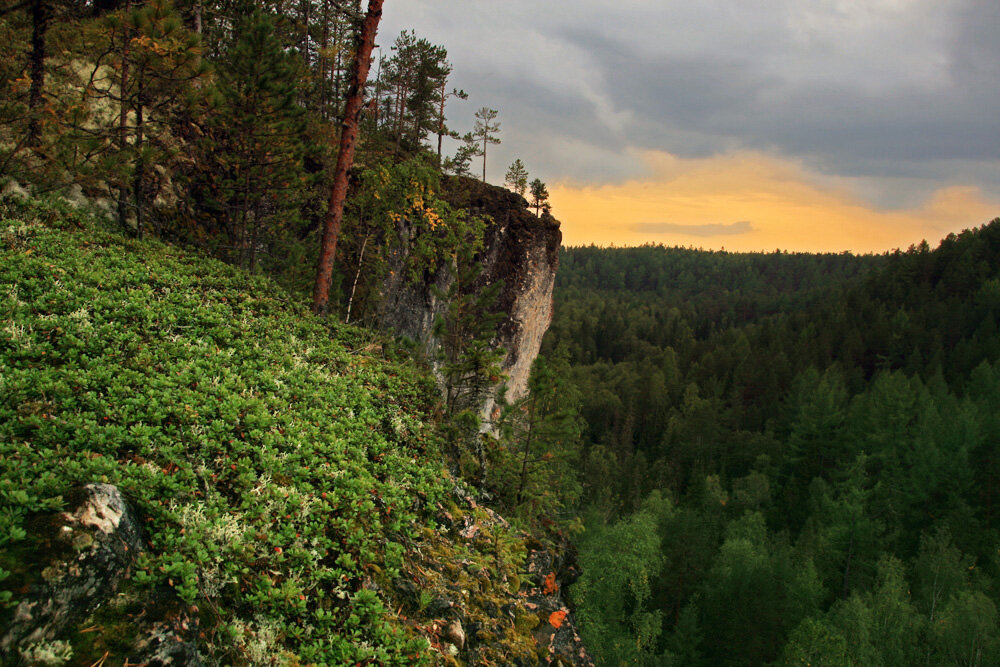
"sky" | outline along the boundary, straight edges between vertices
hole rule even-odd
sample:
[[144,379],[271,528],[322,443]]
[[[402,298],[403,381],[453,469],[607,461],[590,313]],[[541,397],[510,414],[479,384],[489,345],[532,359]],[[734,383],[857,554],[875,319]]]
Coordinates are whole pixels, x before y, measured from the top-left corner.
[[385,53],[404,28],[446,48],[454,67],[450,85],[467,91],[469,100],[451,100],[446,113],[452,128],[464,133],[472,128],[475,110],[485,106],[499,110],[501,144],[488,148],[487,181],[502,185],[507,166],[517,157],[548,186],[554,216],[561,221],[565,245],[634,245],[649,243],[738,251],[883,252],[928,240],[932,246],[949,233],[983,224],[1000,215],[1000,4],[994,0],[583,0],[388,0],[377,40]]

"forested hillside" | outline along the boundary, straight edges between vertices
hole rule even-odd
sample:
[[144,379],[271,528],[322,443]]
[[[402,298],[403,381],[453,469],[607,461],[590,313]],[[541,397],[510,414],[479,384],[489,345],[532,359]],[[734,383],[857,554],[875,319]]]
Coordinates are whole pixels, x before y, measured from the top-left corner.
[[556,317],[546,345],[568,353],[584,416],[584,497],[590,506],[580,557],[584,575],[573,590],[586,639],[599,662],[651,664],[706,665],[988,665],[1000,660],[997,615],[997,420],[1000,383],[1000,299],[1000,220],[944,240],[933,252],[926,244],[882,257],[729,254],[658,248],[616,249],[577,248],[565,250],[556,293]]

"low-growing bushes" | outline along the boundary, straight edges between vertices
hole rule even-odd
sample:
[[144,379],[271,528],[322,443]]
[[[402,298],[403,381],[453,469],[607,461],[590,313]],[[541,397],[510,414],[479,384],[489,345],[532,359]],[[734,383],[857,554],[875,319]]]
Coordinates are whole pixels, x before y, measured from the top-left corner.
[[184,603],[197,605],[210,629],[203,640],[213,661],[229,664],[376,662],[382,664],[413,664],[426,660],[426,643],[386,610],[388,584],[398,574],[409,539],[429,524],[448,483],[432,412],[437,397],[432,381],[414,365],[390,359],[370,333],[324,323],[308,315],[272,284],[220,263],[155,242],[134,242],[102,229],[83,214],[52,204],[0,203],[0,567],[8,615],[16,602],[31,544],[30,520],[34,514],[62,508],[69,489],[93,481],[119,485],[144,519],[146,547],[130,586],[140,589],[169,586]]

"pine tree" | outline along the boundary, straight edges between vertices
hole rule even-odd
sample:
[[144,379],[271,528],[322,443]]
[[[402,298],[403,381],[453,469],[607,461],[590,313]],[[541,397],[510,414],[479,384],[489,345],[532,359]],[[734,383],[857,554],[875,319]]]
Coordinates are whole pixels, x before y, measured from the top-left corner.
[[503,405],[499,422],[504,458],[494,473],[498,491],[516,513],[533,521],[543,517],[550,519],[575,505],[580,493],[580,486],[576,471],[581,433],[578,391],[569,381],[568,355],[563,349],[548,357],[538,357],[532,367],[527,395],[512,403]]
[[480,154],[483,159],[483,164],[482,181],[486,182],[486,171],[487,149],[488,145],[496,145],[502,143],[497,134],[500,129],[500,124],[498,121],[494,122],[498,114],[497,110],[491,109],[486,107],[482,107],[475,113],[476,121],[472,132],[472,136],[480,146]]
[[[453,138],[458,138],[458,133],[448,129],[445,124],[445,104],[448,98],[453,97],[463,100],[468,99],[468,94],[463,90],[453,88],[451,92],[447,92],[447,74],[442,80],[440,86],[440,95],[438,115],[437,140],[437,152],[439,164],[442,159],[442,145],[443,137],[447,135]],[[447,65],[448,73],[452,70],[449,62]]]
[[37,148],[41,140],[41,122],[47,51],[46,44],[48,27],[52,16],[52,8],[48,0],[30,0],[30,10],[32,21],[32,29],[30,65],[31,83],[28,106],[29,110],[28,137],[28,145],[33,148]]
[[328,209],[324,222],[324,229],[313,293],[312,311],[317,314],[325,315],[328,307],[330,286],[332,282],[334,257],[343,219],[343,210],[348,188],[348,172],[353,162],[364,95],[377,28],[381,17],[383,0],[369,0],[367,13],[359,33],[353,73],[345,107],[344,120]]
[[169,0],[152,0],[135,10],[127,0],[124,9],[105,16],[100,36],[103,41],[100,57],[95,60],[87,92],[92,100],[107,100],[117,105],[119,112],[116,127],[107,129],[117,135],[116,153],[107,153],[109,178],[118,186],[119,221],[124,225],[128,208],[132,208],[136,222],[135,233],[142,238],[148,204],[157,196],[159,188],[157,167],[167,167],[174,151],[180,117],[193,103],[191,95],[197,81],[205,77],[209,69],[202,58],[199,38],[184,27],[180,16]]
[[[402,149],[410,151],[417,150],[429,132],[444,132],[443,107],[447,77],[452,72],[445,48],[418,37],[413,30],[402,32],[395,40],[392,47],[393,54],[385,63],[385,71],[379,76],[384,82],[386,96],[380,103],[385,110],[384,126],[394,139],[396,154]],[[380,80],[380,95],[383,84]]]
[[257,267],[259,251],[274,244],[278,237],[292,231],[305,196],[307,180],[303,165],[305,112],[297,103],[298,83],[302,75],[298,59],[284,49],[276,34],[273,17],[259,10],[239,22],[237,41],[228,52],[219,73],[219,87],[223,101],[210,117],[199,162],[208,185],[207,192],[221,208],[223,225],[238,263],[252,271]]
[[457,175],[468,176],[470,172],[471,159],[481,154],[479,145],[477,141],[470,132],[463,135],[461,144],[456,151],[454,157],[445,160],[442,166],[445,170]]
[[549,206],[548,201],[549,194],[545,185],[540,179],[537,178],[532,180],[530,187],[531,198],[532,197],[530,206],[534,207],[536,211],[536,217],[540,216],[542,211],[549,211]]
[[478,290],[470,290],[482,270],[479,264],[452,267],[457,274],[445,296],[448,304],[447,312],[435,323],[435,334],[440,342],[441,371],[444,378],[445,407],[449,416],[465,412],[477,415],[487,391],[500,381],[502,372],[500,364],[505,352],[492,346],[497,326],[505,315],[491,311],[503,283],[497,282]]
[[528,185],[528,173],[522,161],[518,158],[508,169],[505,178],[505,183],[508,187],[519,195],[524,196]]

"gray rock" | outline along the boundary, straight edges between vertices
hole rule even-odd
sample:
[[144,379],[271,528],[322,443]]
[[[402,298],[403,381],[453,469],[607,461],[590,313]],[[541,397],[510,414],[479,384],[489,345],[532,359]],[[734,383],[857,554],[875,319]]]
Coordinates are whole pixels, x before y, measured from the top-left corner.
[[38,522],[41,534],[34,536],[42,546],[39,550],[45,561],[35,564],[42,574],[30,586],[15,610],[11,623],[0,638],[0,656],[7,658],[15,657],[20,647],[54,640],[112,596],[129,573],[141,548],[141,531],[135,515],[116,487],[105,484],[84,486],[72,499],[74,510],[58,514],[46,521]]
[[[552,295],[562,235],[557,221],[547,214],[538,219],[528,208],[524,198],[506,189],[463,177],[445,179],[442,195],[453,207],[467,209],[471,214],[487,216],[490,221],[485,231],[484,246],[476,260],[483,270],[468,290],[476,293],[486,286],[502,281],[503,285],[492,310],[506,315],[498,326],[494,346],[505,351],[501,366],[507,377],[507,399],[513,401],[526,394],[531,365],[537,355],[552,315]],[[413,284],[403,269],[411,244],[409,224],[404,220],[398,225],[399,247],[389,259],[392,270],[383,287],[384,298],[378,317],[380,326],[417,341],[429,360],[434,360],[439,343],[434,334],[434,320],[446,312],[448,304],[437,295],[447,292],[453,278],[445,269],[425,277],[424,283]],[[487,421],[491,420],[495,407],[495,394],[488,395],[481,410]]]
[[[196,644],[192,641],[185,641],[178,631],[187,634],[194,634],[167,622],[159,622],[147,631],[136,647],[137,653],[130,661],[135,664],[142,664],[146,667],[202,667],[203,663],[198,652]],[[194,623],[193,619],[185,619],[182,624],[190,630],[188,623]]]

